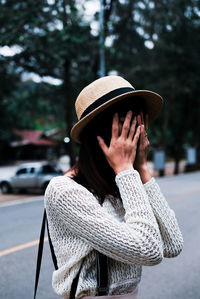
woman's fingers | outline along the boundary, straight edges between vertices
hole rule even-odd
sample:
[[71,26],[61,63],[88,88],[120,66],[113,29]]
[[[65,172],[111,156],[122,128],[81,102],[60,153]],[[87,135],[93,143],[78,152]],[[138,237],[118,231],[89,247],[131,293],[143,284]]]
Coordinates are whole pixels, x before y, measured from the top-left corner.
[[139,125],[143,125],[144,127],[145,128],[141,130],[141,137],[145,136],[144,137],[148,136],[147,135],[148,125],[148,114],[145,115],[145,119],[144,116],[143,112],[142,112],[137,116],[137,120]]
[[141,125],[140,138],[140,144],[141,144],[143,148],[148,148],[149,146],[149,142],[145,128],[145,126],[143,125]]
[[140,136],[140,140],[142,145],[144,142],[144,140],[146,132],[144,126],[145,125],[141,125]]
[[145,126],[146,133],[148,129],[148,123],[149,117],[148,119],[148,114],[145,115],[145,118],[143,113],[142,111],[140,115],[141,119],[141,124],[144,124]]
[[118,113],[115,113],[113,117],[112,128],[112,138],[116,139],[117,137],[118,139],[119,133],[119,120]]
[[97,135],[97,139],[100,147],[105,155],[107,155],[108,149],[108,148],[104,141],[102,137],[98,136]]
[[126,115],[125,121],[124,121],[122,129],[121,135],[125,140],[127,137],[130,129],[130,125],[132,116],[132,111],[128,111]]
[[133,142],[136,146],[137,144],[140,136],[141,130],[141,126],[138,126],[135,134],[133,140]]
[[128,139],[130,139],[132,142],[133,137],[135,133],[136,125],[137,121],[135,116],[134,118],[131,125],[129,132]]

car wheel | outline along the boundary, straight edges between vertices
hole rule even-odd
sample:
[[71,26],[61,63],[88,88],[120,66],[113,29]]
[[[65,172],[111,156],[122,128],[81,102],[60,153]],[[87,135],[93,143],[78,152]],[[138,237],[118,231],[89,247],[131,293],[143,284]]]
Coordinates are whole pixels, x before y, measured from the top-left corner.
[[8,194],[12,192],[11,187],[7,182],[2,182],[1,185],[1,190],[3,194]]

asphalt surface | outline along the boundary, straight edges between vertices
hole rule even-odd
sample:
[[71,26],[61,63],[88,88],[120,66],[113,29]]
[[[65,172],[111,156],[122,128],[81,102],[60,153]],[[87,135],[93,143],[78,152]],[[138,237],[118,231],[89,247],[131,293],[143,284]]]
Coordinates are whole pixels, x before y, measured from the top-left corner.
[[[37,252],[37,245],[27,248],[23,248],[20,250],[14,250],[12,253],[1,256],[1,253],[7,249],[14,248],[19,245],[22,245],[38,239],[40,231],[43,213],[43,197],[41,196],[11,204],[11,202],[0,205],[0,234],[1,238],[0,247],[0,299],[29,299],[33,298],[34,280],[36,266]],[[48,245],[48,243],[45,243],[43,257],[38,293],[37,298],[40,299],[52,299],[61,298],[53,292],[51,285],[51,278],[54,267],[53,266]]]
[[199,223],[200,215],[200,174],[199,172],[195,174],[182,175],[158,180],[162,190],[168,199],[170,205],[175,211],[184,239],[184,247],[182,252],[178,257],[170,259],[164,259],[162,263],[153,267],[143,267],[143,274],[140,286],[141,295],[141,299],[199,299],[200,297],[200,291],[199,287],[200,277],[200,227]]
[[[172,177],[159,178],[157,180],[170,205],[175,210],[184,239],[184,250],[178,257],[171,259],[164,259],[162,263],[156,266],[150,267],[143,267],[143,273],[142,280],[140,284],[140,299],[200,299],[199,281],[200,275],[200,227],[199,223],[200,205],[200,172],[189,174],[184,174]],[[37,250],[37,246],[28,242],[31,242],[38,239],[41,225],[43,210],[43,197],[39,196],[16,201],[12,201],[0,204],[0,299],[29,299],[33,298],[33,291]],[[51,278],[54,267],[51,258],[48,243],[45,243],[40,280],[37,299],[55,299],[60,297],[55,294],[51,286]],[[21,248],[15,248],[21,244]],[[27,244],[31,247],[25,248]],[[7,249],[11,249],[10,253]]]

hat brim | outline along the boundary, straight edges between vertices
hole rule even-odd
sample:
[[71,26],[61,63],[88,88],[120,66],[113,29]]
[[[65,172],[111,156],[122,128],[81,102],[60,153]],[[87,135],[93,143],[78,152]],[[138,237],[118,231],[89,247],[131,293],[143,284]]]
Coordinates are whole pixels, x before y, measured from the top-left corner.
[[128,92],[122,95],[117,96],[106,102],[89,113],[75,124],[71,130],[70,134],[72,139],[77,143],[81,143],[81,139],[80,137],[83,130],[88,123],[97,115],[108,107],[121,100],[128,97],[133,96],[138,96],[142,97],[145,101],[146,107],[147,112],[149,116],[149,121],[151,122],[157,117],[161,110],[162,109],[163,101],[162,97],[158,94],[154,92],[147,90],[136,90],[134,91]]

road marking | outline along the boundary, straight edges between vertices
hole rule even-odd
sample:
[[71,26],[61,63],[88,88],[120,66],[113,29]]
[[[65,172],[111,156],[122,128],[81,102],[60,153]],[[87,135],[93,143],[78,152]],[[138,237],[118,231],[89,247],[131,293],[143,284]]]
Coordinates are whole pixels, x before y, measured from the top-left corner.
[[[14,253],[18,251],[25,250],[23,249],[29,248],[35,246],[39,244],[39,240],[33,240],[35,241],[28,242],[11,248],[0,251],[0,257]],[[180,195],[175,197],[167,198],[167,201],[171,202],[185,198],[200,193],[200,190],[196,190],[185,194]],[[48,241],[48,237],[45,237],[44,240],[44,242],[46,242]],[[39,200],[41,199],[36,199]]]
[[166,199],[168,200],[166,201],[171,202],[178,200],[186,198],[190,196],[195,195],[199,193],[200,193],[200,190],[194,190],[196,191],[192,191],[188,193],[179,195],[174,197],[170,197]]
[[[39,240],[40,239],[36,240],[22,244],[11,248],[0,251],[0,257],[11,254],[11,253],[15,253],[15,252],[23,250],[27,248],[29,248],[35,246],[39,244]],[[47,242],[48,241],[48,237],[45,237],[44,240],[44,242]]]
[[21,204],[35,202],[39,201],[43,201],[44,199],[44,197],[42,196],[34,196],[36,197],[24,198],[22,199],[9,201],[4,203],[0,203],[0,208],[10,206]]

